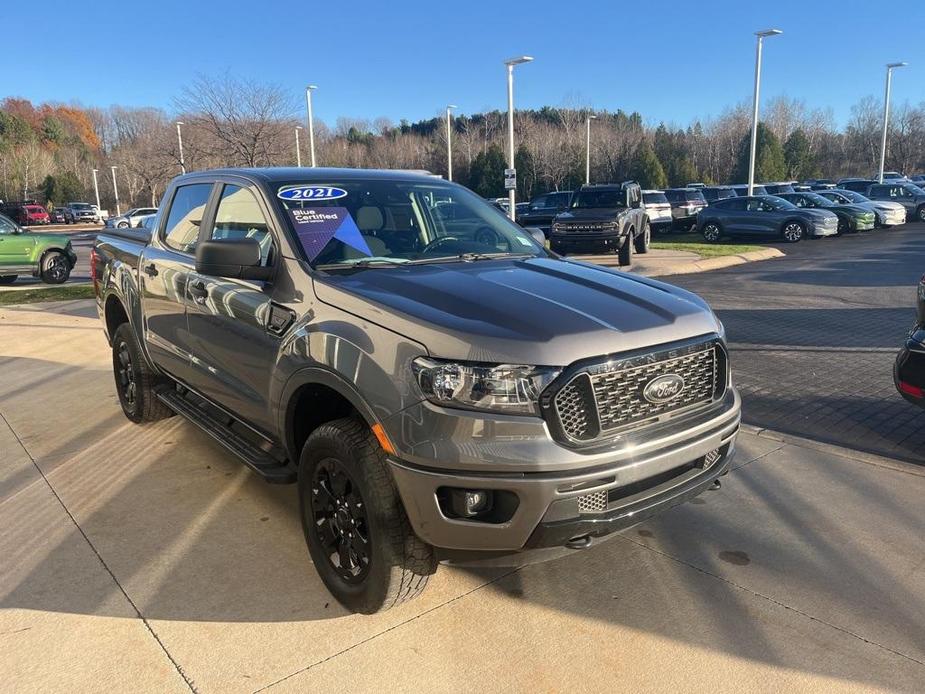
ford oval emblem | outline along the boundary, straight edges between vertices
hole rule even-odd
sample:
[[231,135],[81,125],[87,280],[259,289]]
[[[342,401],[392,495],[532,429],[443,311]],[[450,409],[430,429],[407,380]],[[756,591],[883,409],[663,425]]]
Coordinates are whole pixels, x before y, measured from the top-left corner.
[[679,374],[665,374],[652,379],[645,385],[642,391],[643,397],[648,401],[655,404],[661,404],[669,402],[678,396],[683,390],[685,386],[685,381]]
[[348,195],[347,191],[337,187],[317,185],[291,185],[280,188],[277,193],[277,197],[285,200],[294,201],[308,201],[331,200],[342,198]]

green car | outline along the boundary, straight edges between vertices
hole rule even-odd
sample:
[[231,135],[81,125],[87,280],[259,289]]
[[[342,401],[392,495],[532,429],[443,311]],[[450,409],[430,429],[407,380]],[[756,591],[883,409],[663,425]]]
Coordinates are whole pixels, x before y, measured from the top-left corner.
[[782,198],[801,208],[821,208],[835,213],[838,217],[838,233],[866,231],[874,229],[877,217],[873,211],[863,206],[850,204],[841,204],[814,192],[795,192],[778,194]]
[[31,274],[50,284],[61,284],[67,280],[76,262],[76,254],[67,235],[43,233],[33,233],[21,227],[4,215],[0,214],[0,284],[12,284],[19,275]]

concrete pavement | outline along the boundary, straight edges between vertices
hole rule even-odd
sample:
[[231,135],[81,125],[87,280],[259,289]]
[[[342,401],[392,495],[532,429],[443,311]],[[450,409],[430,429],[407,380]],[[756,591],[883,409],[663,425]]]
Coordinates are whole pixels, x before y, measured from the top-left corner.
[[889,466],[743,433],[734,469],[717,490],[588,550],[543,564],[482,570],[441,567],[423,598],[376,617],[349,616],[326,592],[311,565],[299,528],[294,487],[267,486],[179,417],[141,428],[121,416],[113,389],[109,353],[90,301],[0,309],[0,610],[0,678],[6,691],[333,691],[558,691],[719,690],[921,691],[925,682],[925,508],[925,470],[897,463]]

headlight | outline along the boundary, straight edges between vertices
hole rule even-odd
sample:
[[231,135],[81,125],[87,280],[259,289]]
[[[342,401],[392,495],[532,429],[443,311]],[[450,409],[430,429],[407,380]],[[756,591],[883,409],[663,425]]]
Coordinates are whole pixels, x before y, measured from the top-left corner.
[[548,367],[537,367],[522,365],[496,365],[460,362],[447,362],[424,357],[413,360],[412,367],[417,383],[428,400],[442,406],[495,411],[513,414],[539,414],[538,401],[539,394],[559,374],[559,369]]

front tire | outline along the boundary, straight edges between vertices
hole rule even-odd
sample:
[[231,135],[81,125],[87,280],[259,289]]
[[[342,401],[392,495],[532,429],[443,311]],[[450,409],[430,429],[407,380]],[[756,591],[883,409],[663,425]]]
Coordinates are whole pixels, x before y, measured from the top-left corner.
[[122,229],[130,228],[128,227],[130,226],[128,222],[119,222],[117,226],[117,228]]
[[0,285],[9,285],[14,283],[18,276],[16,275],[7,275],[5,276],[0,276]]
[[635,242],[635,251],[640,254],[645,254],[649,252],[651,240],[651,230],[650,225],[647,221],[644,228],[643,233],[636,237]]
[[165,381],[151,370],[142,355],[132,328],[127,322],[118,327],[113,336],[112,349],[113,369],[117,392],[123,412],[128,419],[136,423],[152,422],[172,416],[173,412],[157,398],[153,390]]
[[718,222],[708,222],[704,224],[701,232],[705,241],[709,243],[716,243],[722,238],[722,228]]
[[433,550],[413,533],[388,468],[385,454],[367,424],[355,418],[344,418],[321,425],[309,437],[301,452],[298,480],[300,511],[305,537],[314,565],[326,587],[341,604],[352,611],[368,614],[383,611],[420,595],[437,566]]
[[48,284],[63,284],[69,277],[71,270],[70,264],[66,257],[59,251],[50,252],[42,259],[41,274],[41,279]]
[[797,243],[804,237],[805,231],[804,226],[799,222],[791,221],[785,223],[781,233],[784,240],[789,243]]
[[917,219],[921,222],[925,222],[925,203],[917,208],[916,215]]
[[627,236],[618,251],[618,262],[620,267],[630,267],[632,264],[634,241],[634,230],[630,229]]

